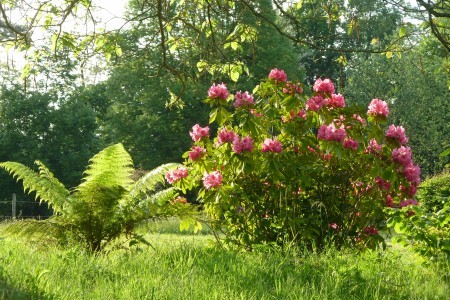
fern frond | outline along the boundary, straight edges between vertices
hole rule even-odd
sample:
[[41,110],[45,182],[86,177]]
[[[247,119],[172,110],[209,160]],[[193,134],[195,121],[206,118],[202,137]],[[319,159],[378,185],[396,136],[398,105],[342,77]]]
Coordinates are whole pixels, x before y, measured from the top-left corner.
[[52,222],[49,218],[49,220],[37,221],[39,220],[22,220],[3,223],[0,229],[0,234],[7,236],[22,238],[28,241],[39,241],[43,242],[56,241],[65,234],[64,227],[56,222]]
[[55,212],[60,212],[62,209],[65,202],[69,195],[69,191],[65,188],[63,184],[59,182],[43,164],[39,162],[37,162],[41,170],[41,174],[37,173],[30,168],[20,163],[14,162],[6,162],[0,163],[0,167],[4,168],[9,173],[18,181],[22,179],[23,183],[24,191],[29,193],[36,192],[36,199],[38,199],[42,202],[47,202],[51,208],[52,207]]
[[156,168],[149,172],[138,180],[134,185],[130,192],[130,197],[137,197],[141,194],[148,192],[152,192],[155,191],[159,184],[165,184],[165,174],[170,171],[184,165],[177,163],[169,163],[160,166]]
[[90,164],[85,172],[84,182],[80,184],[77,190],[86,193],[90,193],[89,189],[93,186],[105,186],[109,187],[118,186],[122,187],[127,190],[129,190],[133,182],[131,178],[134,170],[133,167],[133,163],[131,157],[121,144],[119,143],[106,148],[97,154],[90,160]]
[[175,188],[171,187],[170,188],[162,190],[154,194],[153,194],[142,201],[141,201],[140,205],[144,205],[149,203],[153,204],[162,205],[175,199],[175,198],[178,194],[178,192]]

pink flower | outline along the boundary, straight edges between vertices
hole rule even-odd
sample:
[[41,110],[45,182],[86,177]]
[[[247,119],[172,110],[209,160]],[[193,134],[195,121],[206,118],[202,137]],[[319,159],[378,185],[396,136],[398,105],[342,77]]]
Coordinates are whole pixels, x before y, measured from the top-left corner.
[[421,184],[420,183],[420,173],[421,171],[419,166],[415,165],[412,162],[406,166],[404,166],[403,173],[405,177],[406,180],[411,183],[415,183],[417,185]]
[[359,145],[358,141],[355,140],[351,138],[345,138],[343,142],[344,149],[345,148],[347,148],[356,151]]
[[191,130],[190,135],[195,142],[201,141],[200,140],[204,137],[208,137],[209,135],[209,127],[207,126],[202,128],[199,124],[197,124],[192,127],[192,132]]
[[214,82],[213,84],[208,91],[208,97],[214,99],[220,99],[225,100],[229,97],[229,93],[225,84],[223,83],[217,85],[216,86]]
[[335,223],[332,223],[328,224],[328,227],[334,230],[339,230],[339,225],[338,225]]
[[405,167],[412,163],[411,152],[410,148],[408,147],[402,146],[398,148],[397,148],[392,151],[392,159],[393,161],[398,163]]
[[411,198],[411,199],[401,201],[399,204],[399,207],[404,207],[412,205],[415,206],[419,205],[419,202]]
[[222,174],[218,171],[214,171],[210,173],[205,173],[203,177],[203,183],[206,189],[210,189],[218,187],[222,184],[222,178],[223,180]]
[[336,128],[334,124],[329,124],[331,125],[321,125],[318,131],[318,139],[330,141],[335,141],[342,142],[345,138],[346,136],[346,132],[342,125],[340,128]]
[[198,146],[193,146],[191,151],[188,152],[188,154],[189,158],[193,161],[196,161],[202,158],[206,153],[206,149],[202,147]]
[[180,167],[180,168],[173,170],[167,173],[166,173],[165,177],[168,182],[169,183],[171,184],[176,182],[183,178],[187,177],[188,175],[188,170],[184,167]]
[[278,140],[274,139],[273,140],[268,138],[266,138],[262,146],[262,152],[269,152],[278,153],[282,152],[282,145]]
[[334,94],[334,92],[331,96],[331,98],[329,101],[329,106],[336,108],[341,108],[345,107],[345,101],[344,97],[340,94]]
[[222,128],[218,135],[218,144],[220,145],[229,142],[233,142],[236,136],[237,136],[236,133],[230,130],[227,130],[226,128]]
[[250,109],[250,113],[256,117],[262,117],[263,115],[262,113],[258,112],[254,109]]
[[380,188],[384,190],[389,191],[391,187],[391,183],[388,181],[387,181],[380,177],[377,177],[375,180],[375,182]]
[[363,229],[364,233],[368,234],[369,235],[376,235],[378,234],[378,230],[372,225],[367,227],[366,227]]
[[377,116],[385,118],[389,115],[389,109],[386,102],[382,100],[377,99],[373,99],[369,105],[368,108],[368,112],[367,112],[370,116],[377,117]]
[[254,99],[252,94],[248,94],[250,93],[247,91],[243,93],[240,91],[238,92],[236,92],[235,97],[236,100],[233,105],[240,108],[243,107],[250,107],[254,105]]
[[324,106],[324,98],[320,95],[316,95],[311,98],[307,100],[306,106],[306,110],[318,111],[319,110]]
[[386,197],[386,201],[385,204],[389,207],[394,208],[396,207],[395,203],[394,203],[391,195],[387,195]]
[[279,70],[276,68],[272,70],[271,70],[268,77],[277,81],[284,82],[288,81],[287,80],[287,76],[284,70]]
[[240,154],[243,152],[251,152],[253,149],[253,141],[250,136],[245,137],[241,139],[240,140],[238,136],[237,135],[233,142],[232,148],[235,153]]
[[361,117],[360,115],[356,114],[353,115],[353,119],[354,119],[358,121],[363,125],[366,125],[366,120]]
[[382,147],[383,146],[379,145],[375,139],[371,139],[364,152],[367,153],[377,154],[381,153]]
[[391,124],[386,132],[386,138],[397,139],[400,143],[400,145],[404,145],[408,142],[408,138],[406,137],[405,130],[402,126],[396,126],[392,124],[392,126]]
[[285,88],[283,88],[283,93],[293,95],[297,93],[297,94],[301,94],[303,91],[299,84],[296,84],[288,82]]
[[335,92],[335,90],[333,82],[329,79],[328,78],[322,81],[322,79],[318,78],[315,83],[313,87],[313,91],[316,92],[320,92],[327,93],[331,94]]

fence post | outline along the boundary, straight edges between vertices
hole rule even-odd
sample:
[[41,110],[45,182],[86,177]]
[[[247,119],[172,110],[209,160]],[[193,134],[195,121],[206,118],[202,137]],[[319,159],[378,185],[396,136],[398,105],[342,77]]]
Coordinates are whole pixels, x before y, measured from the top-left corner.
[[17,202],[16,195],[14,192],[12,195],[12,218],[15,219],[16,217],[16,204]]

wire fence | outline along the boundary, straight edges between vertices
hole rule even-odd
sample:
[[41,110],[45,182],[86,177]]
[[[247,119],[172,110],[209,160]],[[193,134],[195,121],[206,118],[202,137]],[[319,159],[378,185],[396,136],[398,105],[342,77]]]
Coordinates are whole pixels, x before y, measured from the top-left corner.
[[0,200],[0,221],[18,220],[29,219],[34,219],[41,220],[49,218],[49,215],[51,215],[51,210],[49,210],[47,204],[21,197],[17,197],[16,194],[12,194],[12,196],[10,199],[6,199]]

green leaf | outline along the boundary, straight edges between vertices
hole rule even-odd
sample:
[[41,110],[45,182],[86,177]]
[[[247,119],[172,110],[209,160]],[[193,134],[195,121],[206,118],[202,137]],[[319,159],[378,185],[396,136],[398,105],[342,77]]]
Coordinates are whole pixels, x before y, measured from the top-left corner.
[[218,108],[214,108],[216,109],[213,109],[210,113],[209,123],[211,124],[212,123],[216,120],[218,112]]
[[396,232],[397,233],[401,234],[406,232],[407,228],[407,226],[403,223],[405,222],[397,222],[396,224],[395,222],[394,229]]
[[446,150],[439,155],[439,157],[442,157],[440,158],[450,155],[450,148]]
[[230,44],[232,49],[236,51],[238,49],[239,45],[237,42],[231,42]]
[[123,53],[121,47],[118,45],[116,45],[115,50],[116,55],[118,56],[122,56]]
[[392,58],[393,54],[393,52],[389,51],[388,50],[385,54],[388,59]]
[[197,221],[194,226],[194,233],[198,233],[197,232],[202,230],[202,228],[203,228],[201,223]]
[[239,72],[234,68],[233,68],[230,73],[230,77],[232,81],[237,82],[240,76]]
[[399,36],[400,38],[406,36],[407,32],[407,28],[403,26],[401,26],[399,30]]
[[190,219],[183,219],[180,224],[180,231],[185,231],[189,230],[190,225],[192,224],[192,220]]

